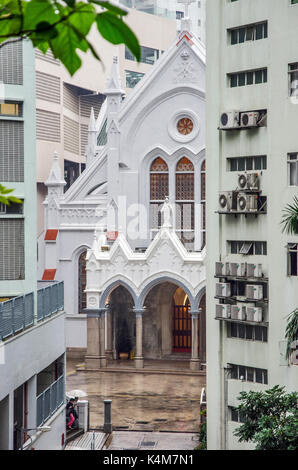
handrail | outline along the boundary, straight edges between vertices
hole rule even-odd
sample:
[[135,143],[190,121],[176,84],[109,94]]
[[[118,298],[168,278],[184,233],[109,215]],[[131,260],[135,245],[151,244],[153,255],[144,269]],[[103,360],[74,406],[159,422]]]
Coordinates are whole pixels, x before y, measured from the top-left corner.
[[64,384],[65,379],[64,375],[62,375],[39,395],[36,398],[36,412],[37,410],[36,419],[36,423],[37,427],[42,425],[63,405],[65,401],[65,397]]
[[37,315],[35,315],[34,302],[34,294],[33,292],[20,296],[15,297],[9,300],[0,303],[0,341],[17,334],[24,330],[33,326],[38,322],[42,321],[56,313],[64,309],[64,283],[61,281],[37,290]]

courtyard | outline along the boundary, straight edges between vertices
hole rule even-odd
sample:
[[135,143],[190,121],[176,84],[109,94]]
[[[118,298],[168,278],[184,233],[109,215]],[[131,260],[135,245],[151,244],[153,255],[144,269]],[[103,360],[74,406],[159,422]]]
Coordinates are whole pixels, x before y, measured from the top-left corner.
[[189,433],[198,433],[200,418],[200,399],[202,388],[205,387],[206,378],[203,372],[197,373],[190,372],[188,361],[145,361],[145,366],[143,372],[137,372],[133,367],[133,361],[115,361],[109,364],[105,371],[93,371],[76,368],[78,361],[71,360],[67,362],[67,370],[66,391],[78,389],[86,393],[86,399],[90,405],[90,429],[98,429],[103,426],[104,416],[104,399],[112,399],[112,420],[113,428],[118,430],[143,431],[155,431]]

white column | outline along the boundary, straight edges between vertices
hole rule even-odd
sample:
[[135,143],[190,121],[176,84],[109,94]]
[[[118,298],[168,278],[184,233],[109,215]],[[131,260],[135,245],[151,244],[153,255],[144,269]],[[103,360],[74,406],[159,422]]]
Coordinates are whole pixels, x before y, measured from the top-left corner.
[[136,351],[135,362],[135,366],[138,370],[144,367],[144,362],[142,344],[143,329],[142,320],[142,316],[145,310],[143,309],[134,309],[134,311],[136,315]]
[[196,371],[200,369],[200,362],[198,354],[198,337],[199,311],[191,311],[192,323],[192,348],[190,365],[190,369],[194,371]]
[[96,369],[101,368],[100,357],[100,311],[97,309],[89,313],[88,312],[87,325],[87,353],[85,357],[85,361],[87,368]]
[[101,368],[105,368],[107,366],[107,362],[105,352],[105,315],[106,309],[101,309],[101,311],[99,321],[99,328],[100,332],[99,336],[100,342],[100,366]]
[[106,354],[107,359],[113,359],[113,344],[112,331],[113,333],[112,324],[112,313],[110,309],[108,307],[106,310],[106,329],[107,329],[106,333],[106,337],[107,341],[105,354]]

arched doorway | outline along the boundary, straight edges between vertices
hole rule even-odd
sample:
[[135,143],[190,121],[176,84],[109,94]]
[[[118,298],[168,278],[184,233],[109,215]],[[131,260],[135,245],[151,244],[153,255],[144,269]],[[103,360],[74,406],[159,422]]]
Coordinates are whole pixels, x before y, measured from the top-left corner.
[[109,350],[109,342],[111,343],[112,355],[113,359],[128,359],[135,355],[136,345],[136,317],[133,310],[134,306],[134,302],[132,297],[128,290],[124,286],[120,285],[111,292],[107,300],[107,305],[108,309],[107,316],[107,335],[110,336],[110,341],[107,337],[107,350]]

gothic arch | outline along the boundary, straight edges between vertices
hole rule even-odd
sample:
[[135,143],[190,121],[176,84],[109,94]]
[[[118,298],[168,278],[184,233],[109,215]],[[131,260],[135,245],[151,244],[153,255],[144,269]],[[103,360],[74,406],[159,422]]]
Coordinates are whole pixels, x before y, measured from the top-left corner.
[[106,301],[108,296],[113,290],[119,286],[122,286],[127,289],[127,290],[131,295],[134,302],[135,307],[136,306],[138,302],[138,298],[136,293],[135,290],[136,290],[134,286],[127,280],[122,279],[119,279],[112,281],[112,279],[104,289],[100,297],[99,307],[100,309],[104,309],[106,304]]
[[78,292],[78,295],[74,296],[73,298],[73,302],[74,312],[79,313],[80,313],[79,309],[79,263],[81,255],[89,249],[92,248],[88,245],[81,245],[79,246],[73,250],[71,258],[72,259],[73,271],[73,278],[74,292]]
[[143,308],[144,302],[148,294],[153,287],[164,282],[169,282],[174,284],[182,288],[188,296],[192,311],[195,310],[195,305],[194,298],[189,287],[187,286],[185,282],[177,277],[170,275],[160,275],[159,273],[158,277],[151,279],[143,288],[139,296],[137,303],[136,308]]

